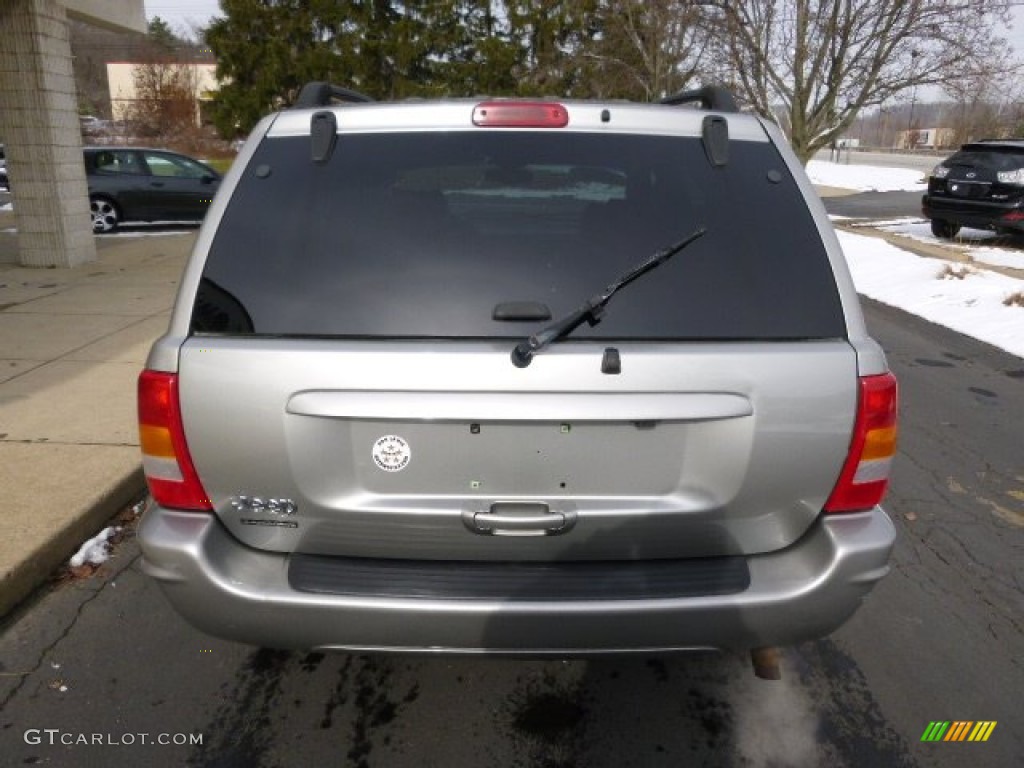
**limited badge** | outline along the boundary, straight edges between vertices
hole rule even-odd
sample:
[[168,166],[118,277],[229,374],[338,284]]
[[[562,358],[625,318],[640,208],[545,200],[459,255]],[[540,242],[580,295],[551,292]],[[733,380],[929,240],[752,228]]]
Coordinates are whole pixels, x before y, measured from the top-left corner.
[[401,471],[409,464],[411,457],[411,451],[408,443],[401,437],[394,435],[387,435],[378,439],[374,444],[372,454],[375,464],[384,471],[393,472]]

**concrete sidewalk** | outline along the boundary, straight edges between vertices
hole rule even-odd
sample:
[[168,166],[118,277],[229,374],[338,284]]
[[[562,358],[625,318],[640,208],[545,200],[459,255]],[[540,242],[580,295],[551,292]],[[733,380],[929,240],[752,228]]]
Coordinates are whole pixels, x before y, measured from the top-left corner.
[[[195,230],[145,237],[108,237],[98,239],[99,261],[71,269],[28,269],[9,263],[10,258],[0,258],[0,514],[4,523],[0,541],[0,618],[26,597],[117,511],[144,491],[136,421],[135,384],[151,342],[165,331],[179,279],[195,237]],[[16,241],[13,233],[0,232],[0,256],[10,257]]]

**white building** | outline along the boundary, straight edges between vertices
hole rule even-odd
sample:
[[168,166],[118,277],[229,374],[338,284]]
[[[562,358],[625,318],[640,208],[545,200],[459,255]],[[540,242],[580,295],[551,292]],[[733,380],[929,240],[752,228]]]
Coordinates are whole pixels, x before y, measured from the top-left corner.
[[194,85],[197,107],[195,119],[197,127],[202,121],[201,104],[211,101],[218,88],[218,82],[216,78],[216,65],[212,63],[182,62],[169,61],[156,63],[130,62],[108,62],[106,66],[111,105],[112,117],[116,122],[127,119],[132,111],[131,107],[138,99],[136,88],[136,74],[140,67],[152,66],[188,69],[186,81]]
[[955,131],[947,128],[928,128],[900,132],[896,138],[896,148],[903,149],[935,149],[954,146],[955,142]]

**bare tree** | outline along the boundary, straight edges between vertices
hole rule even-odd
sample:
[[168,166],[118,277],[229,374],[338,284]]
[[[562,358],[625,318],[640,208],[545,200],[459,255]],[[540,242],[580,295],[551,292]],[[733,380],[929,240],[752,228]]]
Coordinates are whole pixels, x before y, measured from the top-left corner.
[[1007,46],[997,30],[1009,21],[1009,3],[1005,0],[714,0],[705,4],[711,23],[721,31],[722,50],[730,69],[728,75],[741,98],[762,115],[778,120],[788,132],[795,152],[805,164],[816,151],[831,144],[845,131],[862,108],[878,105],[908,89],[994,72],[1005,65]]
[[136,65],[133,72],[135,99],[128,109],[128,119],[135,124],[139,134],[153,136],[173,133],[182,134],[195,133],[199,120],[198,70],[192,63],[152,60]]
[[983,138],[999,138],[1015,136],[1019,130],[1021,105],[1024,100],[1024,86],[1019,82],[1020,68],[1014,67],[992,76],[978,75],[950,81],[945,84],[944,90],[954,101],[946,116],[946,122],[952,130],[955,143],[960,144]]
[[126,110],[126,116],[138,134],[148,136],[195,135],[200,121],[199,93],[200,75],[196,63],[203,59],[203,48],[197,43],[180,37],[158,16],[150,20],[147,34],[142,40],[132,72],[134,97]]

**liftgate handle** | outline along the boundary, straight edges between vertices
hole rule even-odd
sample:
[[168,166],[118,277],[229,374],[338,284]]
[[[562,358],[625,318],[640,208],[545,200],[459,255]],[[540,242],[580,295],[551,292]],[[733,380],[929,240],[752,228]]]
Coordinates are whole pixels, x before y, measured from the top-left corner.
[[523,536],[542,536],[563,534],[574,526],[576,519],[575,513],[570,511],[552,511],[546,503],[522,502],[495,502],[487,512],[471,512],[464,515],[464,519],[469,529],[475,533],[487,535]]

